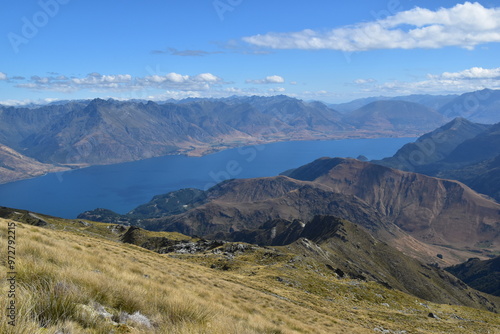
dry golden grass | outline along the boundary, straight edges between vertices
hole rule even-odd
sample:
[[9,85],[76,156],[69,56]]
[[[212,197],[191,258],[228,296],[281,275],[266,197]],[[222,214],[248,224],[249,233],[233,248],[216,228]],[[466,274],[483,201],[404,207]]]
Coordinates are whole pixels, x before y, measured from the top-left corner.
[[[271,250],[256,249],[231,260],[217,254],[184,255],[161,255],[130,245],[76,231],[53,230],[17,223],[17,302],[18,320],[15,327],[8,325],[5,312],[0,314],[0,333],[72,333],[243,333],[375,333],[374,328],[384,328],[395,332],[404,330],[408,333],[500,333],[500,322],[498,315],[464,307],[431,304],[396,291],[385,289],[377,284],[338,279],[332,274],[310,261],[289,265],[292,254],[270,257]],[[2,271],[6,273],[6,220],[0,218],[0,259]],[[133,314],[138,312],[150,320],[151,325],[131,320],[120,323],[119,319],[122,312]],[[0,306],[5,311],[7,283],[2,279]],[[210,269],[211,265],[226,261],[230,266],[229,270]],[[106,318],[96,312],[99,304],[110,316]],[[431,311],[442,319],[432,319],[426,316]]]

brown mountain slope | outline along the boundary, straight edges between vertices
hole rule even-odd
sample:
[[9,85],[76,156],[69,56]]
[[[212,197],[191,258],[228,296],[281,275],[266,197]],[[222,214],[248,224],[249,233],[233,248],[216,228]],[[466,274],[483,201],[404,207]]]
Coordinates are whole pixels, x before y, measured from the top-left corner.
[[178,231],[185,234],[207,235],[219,232],[228,232],[252,228],[257,228],[263,223],[276,218],[309,220],[316,214],[332,214],[359,222],[376,230],[381,223],[378,213],[365,203],[355,197],[332,193],[329,188],[316,183],[294,180],[284,176],[263,178],[234,180],[224,182],[210,189],[207,193],[206,203],[181,214],[154,219],[146,219],[141,221],[142,225],[153,230],[163,230]]
[[[323,158],[292,171],[290,177],[282,176],[263,178],[226,181],[207,191],[205,202],[183,213],[160,218],[141,220],[140,224],[148,229],[174,231],[192,235],[212,235],[219,232],[225,233],[258,229],[264,224],[275,219],[309,221],[316,215],[333,215],[364,226],[380,238],[414,256],[436,260],[436,253],[446,254],[444,264],[456,263],[469,257],[472,253],[460,254],[459,250],[480,252],[484,255],[500,250],[500,204],[483,197],[459,182],[438,179],[418,174],[400,171],[352,159]],[[428,245],[441,245],[436,247]]]
[[0,184],[42,175],[51,172],[63,171],[69,169],[66,167],[60,167],[49,164],[45,164],[31,158],[27,157],[8,147],[0,144]]
[[385,243],[373,237],[358,225],[329,216],[317,216],[307,224],[301,234],[301,238],[288,247],[298,253],[304,253],[327,265],[333,266],[340,275],[377,281],[387,287],[393,288],[425,299],[440,303],[464,304],[470,306],[482,304],[492,310],[496,307],[483,296],[469,288],[462,282],[443,270],[425,264],[407,256]]
[[[300,264],[307,263],[316,267],[327,269],[338,277],[353,280],[358,284],[362,281],[374,281],[390,289],[395,289],[434,302],[468,306],[488,309],[493,312],[498,308],[497,299],[493,297],[489,298],[468,287],[462,282],[450,274],[434,266],[427,265],[420,261],[409,257],[394,248],[372,236],[360,226],[332,216],[315,216],[309,223],[303,224],[294,240],[273,248],[252,246],[247,244],[184,238],[180,239],[170,238],[163,232],[151,232],[132,226],[120,237],[123,242],[131,243],[163,254],[168,253],[199,254],[205,257],[205,262],[209,262],[210,253],[230,254],[232,261],[226,261],[224,270],[230,271],[239,266],[234,263],[242,258],[250,259],[253,249],[271,249],[279,251],[272,257],[277,258],[285,256],[280,252],[295,254],[287,263],[290,269],[297,271]],[[286,279],[287,284],[296,284],[293,279]]]
[[333,192],[351,195],[363,200],[383,216],[384,221],[395,224],[418,239],[430,243],[445,245],[461,248],[469,247],[486,242],[495,242],[495,247],[499,248],[500,226],[500,204],[485,198],[460,182],[440,179],[409,172],[404,172],[381,166],[351,159],[335,159],[323,158],[295,170],[289,176],[296,179],[312,181],[331,188]]

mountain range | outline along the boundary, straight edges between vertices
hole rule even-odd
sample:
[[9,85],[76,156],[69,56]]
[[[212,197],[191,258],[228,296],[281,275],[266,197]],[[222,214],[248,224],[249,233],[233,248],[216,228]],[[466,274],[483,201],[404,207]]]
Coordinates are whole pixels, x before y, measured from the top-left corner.
[[379,98],[360,100],[353,104],[358,107],[347,112],[340,112],[325,104],[317,101],[307,102],[283,95],[270,97],[235,97],[220,99],[188,99],[177,101],[154,102],[137,100],[123,101],[96,99],[92,100],[62,101],[42,106],[20,107],[0,107],[0,143],[19,159],[13,159],[4,154],[0,157],[3,167],[0,171],[0,181],[5,182],[40,175],[56,170],[84,167],[99,164],[109,164],[174,154],[201,155],[237,146],[267,143],[277,141],[380,137],[418,136],[443,124],[452,117],[459,116],[491,123],[498,120],[495,111],[500,100],[499,91],[484,90],[457,96],[411,96],[387,99]]
[[391,97],[384,96],[363,98],[358,99],[348,102],[344,103],[332,104],[327,104],[332,108],[342,113],[348,113],[358,109],[373,102],[380,101],[403,101],[416,103],[425,106],[434,110],[438,110],[445,105],[453,100],[459,96],[451,94],[449,95],[421,95],[416,94],[412,95]]
[[391,97],[371,97],[358,99],[350,102],[338,104],[327,104],[332,108],[344,114],[349,114],[371,103],[387,101],[398,101],[411,102],[428,108],[437,112],[447,119],[462,117],[467,119],[473,122],[491,124],[500,122],[500,114],[498,111],[500,107],[500,90],[484,89],[459,95],[414,95]]

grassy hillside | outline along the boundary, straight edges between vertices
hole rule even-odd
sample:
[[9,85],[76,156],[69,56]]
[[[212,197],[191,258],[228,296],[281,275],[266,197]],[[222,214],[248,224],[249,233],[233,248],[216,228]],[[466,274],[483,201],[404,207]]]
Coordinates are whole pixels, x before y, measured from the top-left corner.
[[[433,304],[398,291],[387,289],[376,283],[340,277],[325,266],[313,261],[294,261],[297,255],[282,249],[224,245],[207,253],[162,255],[128,244],[117,242],[122,230],[114,225],[81,221],[65,221],[47,217],[39,217],[45,227],[16,222],[16,301],[18,316],[15,328],[8,325],[5,312],[0,314],[0,333],[296,333],[370,333],[387,330],[391,333],[491,333],[500,331],[500,320],[497,314],[465,307]],[[0,219],[0,249],[6,250],[7,219]],[[2,272],[7,272],[6,251],[1,251]],[[8,288],[6,280],[1,280],[2,297],[6,295]],[[0,307],[6,308],[7,299],[1,298]],[[177,234],[170,238],[183,238]],[[437,318],[429,317],[432,312]]]

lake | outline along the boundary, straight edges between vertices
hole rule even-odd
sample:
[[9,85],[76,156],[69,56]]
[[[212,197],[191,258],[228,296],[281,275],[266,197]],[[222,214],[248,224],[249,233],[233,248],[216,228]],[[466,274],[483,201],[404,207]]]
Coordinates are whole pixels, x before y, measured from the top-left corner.
[[0,185],[0,205],[67,218],[75,218],[79,213],[96,208],[106,208],[124,214],[139,205],[148,202],[153,196],[188,187],[206,189],[225,179],[232,178],[246,178],[274,176],[286,170],[301,166],[321,157],[356,157],[363,154],[370,160],[391,156],[406,143],[413,142],[416,138],[379,138],[377,139],[352,139],[325,141],[306,141],[284,142],[230,149],[201,157],[168,156],[112,165],[98,166],[58,173],[53,173],[31,179]]

